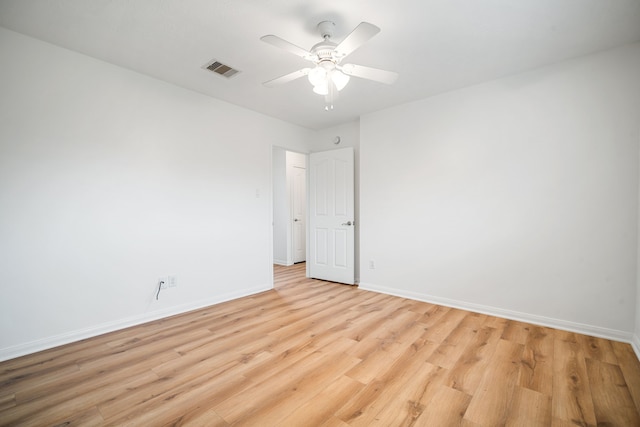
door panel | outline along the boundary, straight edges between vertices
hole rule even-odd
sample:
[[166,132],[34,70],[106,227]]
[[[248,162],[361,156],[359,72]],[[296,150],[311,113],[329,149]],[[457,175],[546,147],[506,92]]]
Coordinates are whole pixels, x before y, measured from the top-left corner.
[[316,264],[322,266],[328,266],[328,229],[318,228],[315,231],[316,238],[314,248],[315,246],[315,257],[311,258],[314,259]]
[[311,154],[309,166],[310,173],[309,200],[310,255],[309,272],[310,277],[354,285],[354,156],[352,147]]
[[293,229],[293,263],[302,262],[306,260],[306,169],[294,166],[293,169],[292,193]]
[[334,263],[336,267],[347,268],[348,264],[348,258],[346,253],[346,249],[348,245],[348,234],[346,230],[334,230]]
[[311,181],[315,190],[313,200],[315,201],[314,210],[316,216],[324,216],[328,215],[327,200],[328,170],[329,167],[327,159],[320,159],[312,170],[312,176]]
[[336,160],[334,164],[335,166],[335,181],[336,183],[334,197],[335,215],[348,216],[347,186],[346,183],[348,165],[343,161]]

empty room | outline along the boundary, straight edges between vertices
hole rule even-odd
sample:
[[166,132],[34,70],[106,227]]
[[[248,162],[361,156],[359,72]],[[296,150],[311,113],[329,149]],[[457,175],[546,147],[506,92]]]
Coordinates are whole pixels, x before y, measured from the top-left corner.
[[640,426],[640,0],[353,0],[211,0],[0,0],[0,426],[116,425],[159,426]]

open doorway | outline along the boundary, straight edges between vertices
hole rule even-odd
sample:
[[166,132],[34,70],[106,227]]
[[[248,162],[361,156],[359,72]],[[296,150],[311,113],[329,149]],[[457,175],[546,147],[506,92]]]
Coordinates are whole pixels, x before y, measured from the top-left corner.
[[278,147],[273,147],[272,159],[273,193],[273,264],[287,266],[306,261],[307,231],[306,207],[307,187],[307,155],[294,152]]

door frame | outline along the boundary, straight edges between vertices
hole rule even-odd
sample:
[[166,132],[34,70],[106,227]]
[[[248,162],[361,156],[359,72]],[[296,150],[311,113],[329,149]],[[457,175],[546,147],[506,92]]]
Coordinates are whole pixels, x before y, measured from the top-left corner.
[[[274,272],[273,268],[274,254],[274,226],[273,209],[274,205],[273,184],[273,177],[274,173],[273,166],[273,158],[274,148],[276,148],[305,155],[307,159],[306,178],[306,190],[307,194],[306,203],[306,214],[307,218],[306,235],[306,252],[308,257],[309,251],[309,228],[308,224],[309,216],[309,166],[309,156],[312,151],[302,151],[271,143],[269,167],[270,191],[271,196],[269,200],[269,222],[270,226],[269,239],[269,258],[270,284],[273,289],[274,282]],[[359,146],[353,146],[355,158],[354,160],[355,174],[354,178],[355,194],[355,211],[354,213],[356,222],[359,223]],[[355,230],[354,254],[355,258],[355,280],[356,286],[359,282],[359,269],[361,268],[359,260],[359,232],[360,226],[358,225]],[[310,278],[309,263],[305,263],[306,267],[305,276]],[[334,148],[327,149],[318,151],[329,151]]]
[[[296,153],[305,156],[305,247],[305,251],[308,255],[309,248],[308,213],[309,200],[308,202],[309,180],[309,173],[308,169],[309,153],[274,144],[272,143],[270,153],[269,173],[270,181],[269,220],[270,226],[270,239],[269,246],[271,278],[271,285],[273,286],[274,245],[275,225],[274,211],[275,205],[274,177],[275,173],[274,168],[274,150],[277,149],[284,151],[286,157],[286,152]],[[287,212],[286,241],[287,246],[286,265],[293,265],[293,236],[292,211],[291,201],[289,199]],[[285,182],[287,194],[289,190],[289,183]],[[286,161],[285,163],[285,173],[286,171]]]
[[[307,168],[307,164],[308,156],[304,156],[305,160],[304,168],[296,164],[287,165],[287,172],[292,171],[291,181],[287,183],[288,187],[291,215],[289,226],[291,229],[289,244],[291,248],[291,260],[293,264],[301,262],[306,262],[308,250],[307,252],[308,227],[307,222],[308,215],[307,210],[308,187],[307,180],[308,175]],[[300,206],[303,211],[301,220],[304,227],[303,233],[304,237],[304,249],[296,245],[297,237],[296,230],[299,224],[298,215],[296,215],[296,206]],[[298,204],[297,195],[297,190],[296,183],[299,176],[304,180],[303,203]],[[299,248],[305,252],[302,260],[298,260],[296,252]],[[300,168],[303,172],[298,176]],[[287,180],[289,181],[289,177],[287,174]]]

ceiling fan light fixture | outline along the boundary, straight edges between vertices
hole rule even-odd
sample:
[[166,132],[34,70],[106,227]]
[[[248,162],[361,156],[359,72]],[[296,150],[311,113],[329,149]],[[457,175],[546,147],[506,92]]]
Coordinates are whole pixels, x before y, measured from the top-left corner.
[[335,85],[338,91],[341,91],[346,86],[350,79],[351,78],[347,75],[336,69],[331,72],[331,73],[330,77],[333,82]]
[[328,90],[328,85],[326,81],[325,81],[320,84],[314,86],[313,92],[320,95],[327,95],[329,91]]
[[327,79],[327,70],[322,67],[316,67],[309,71],[308,78],[309,82],[314,86],[323,85],[323,83],[326,87]]
[[313,92],[320,95],[327,95],[329,90],[329,84],[332,82],[336,89],[340,92],[346,86],[350,79],[350,77],[339,70],[338,69],[328,70],[324,67],[319,66],[309,71],[308,78],[310,82],[314,87]]

